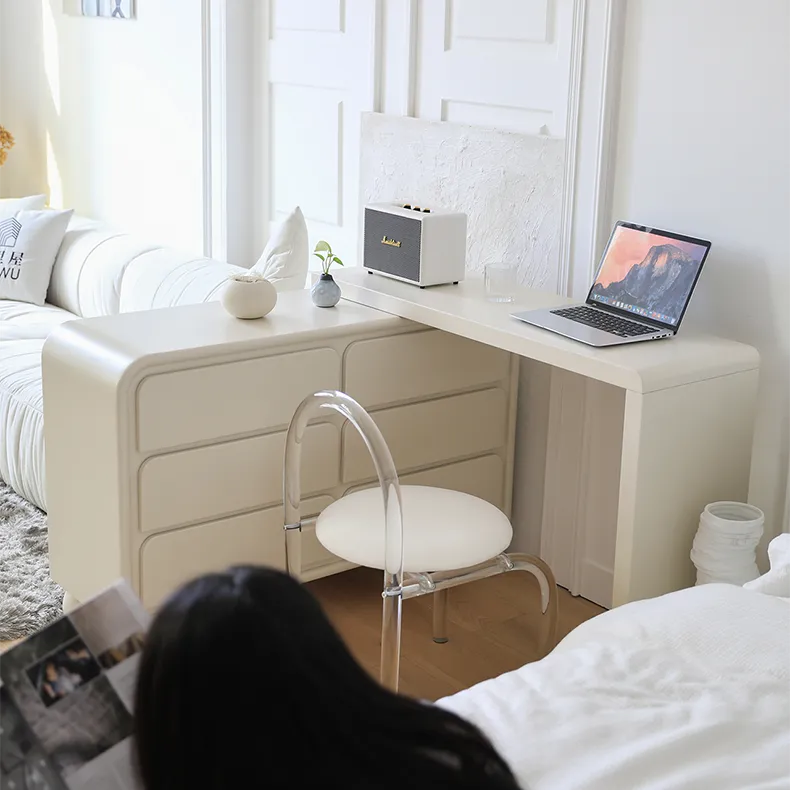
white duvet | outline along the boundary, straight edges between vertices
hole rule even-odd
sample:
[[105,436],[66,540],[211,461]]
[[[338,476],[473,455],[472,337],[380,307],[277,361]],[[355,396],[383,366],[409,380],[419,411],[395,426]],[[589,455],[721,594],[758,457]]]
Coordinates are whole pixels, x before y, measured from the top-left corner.
[[475,722],[491,739],[510,764],[522,786],[535,790],[777,790],[790,788],[790,600],[727,585],[707,585],[614,609],[578,627],[546,659],[486,682],[438,703]]

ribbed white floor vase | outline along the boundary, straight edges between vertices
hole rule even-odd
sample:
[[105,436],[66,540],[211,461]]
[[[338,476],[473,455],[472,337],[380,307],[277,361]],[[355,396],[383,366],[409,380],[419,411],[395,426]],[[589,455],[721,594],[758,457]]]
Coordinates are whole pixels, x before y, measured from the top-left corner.
[[718,582],[742,585],[760,576],[756,561],[756,549],[762,535],[764,526],[764,514],[759,508],[743,503],[722,501],[708,504],[701,515],[699,527],[694,540],[691,556],[697,570],[697,585]]

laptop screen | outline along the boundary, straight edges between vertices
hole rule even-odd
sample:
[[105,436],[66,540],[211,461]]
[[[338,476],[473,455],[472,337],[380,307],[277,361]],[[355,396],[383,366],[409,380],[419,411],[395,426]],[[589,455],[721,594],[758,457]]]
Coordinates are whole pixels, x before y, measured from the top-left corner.
[[588,303],[599,303],[674,327],[680,322],[710,246],[709,242],[663,231],[618,222],[608,243],[595,281],[588,297]]

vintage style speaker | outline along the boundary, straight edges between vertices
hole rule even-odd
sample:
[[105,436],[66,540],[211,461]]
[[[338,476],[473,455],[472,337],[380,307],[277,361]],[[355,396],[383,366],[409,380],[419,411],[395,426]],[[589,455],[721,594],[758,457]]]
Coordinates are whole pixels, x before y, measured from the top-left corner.
[[458,282],[464,278],[465,266],[467,216],[463,213],[428,207],[382,203],[366,205],[364,219],[363,266],[370,271],[424,287]]

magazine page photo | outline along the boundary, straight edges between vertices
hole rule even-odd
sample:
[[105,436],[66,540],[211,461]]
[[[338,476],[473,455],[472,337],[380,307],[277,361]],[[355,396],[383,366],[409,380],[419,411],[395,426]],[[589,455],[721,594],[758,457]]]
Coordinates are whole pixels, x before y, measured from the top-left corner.
[[0,661],[0,790],[137,790],[132,764],[131,739],[133,729],[132,706],[137,665],[149,617],[129,587],[121,582],[6,652]]

